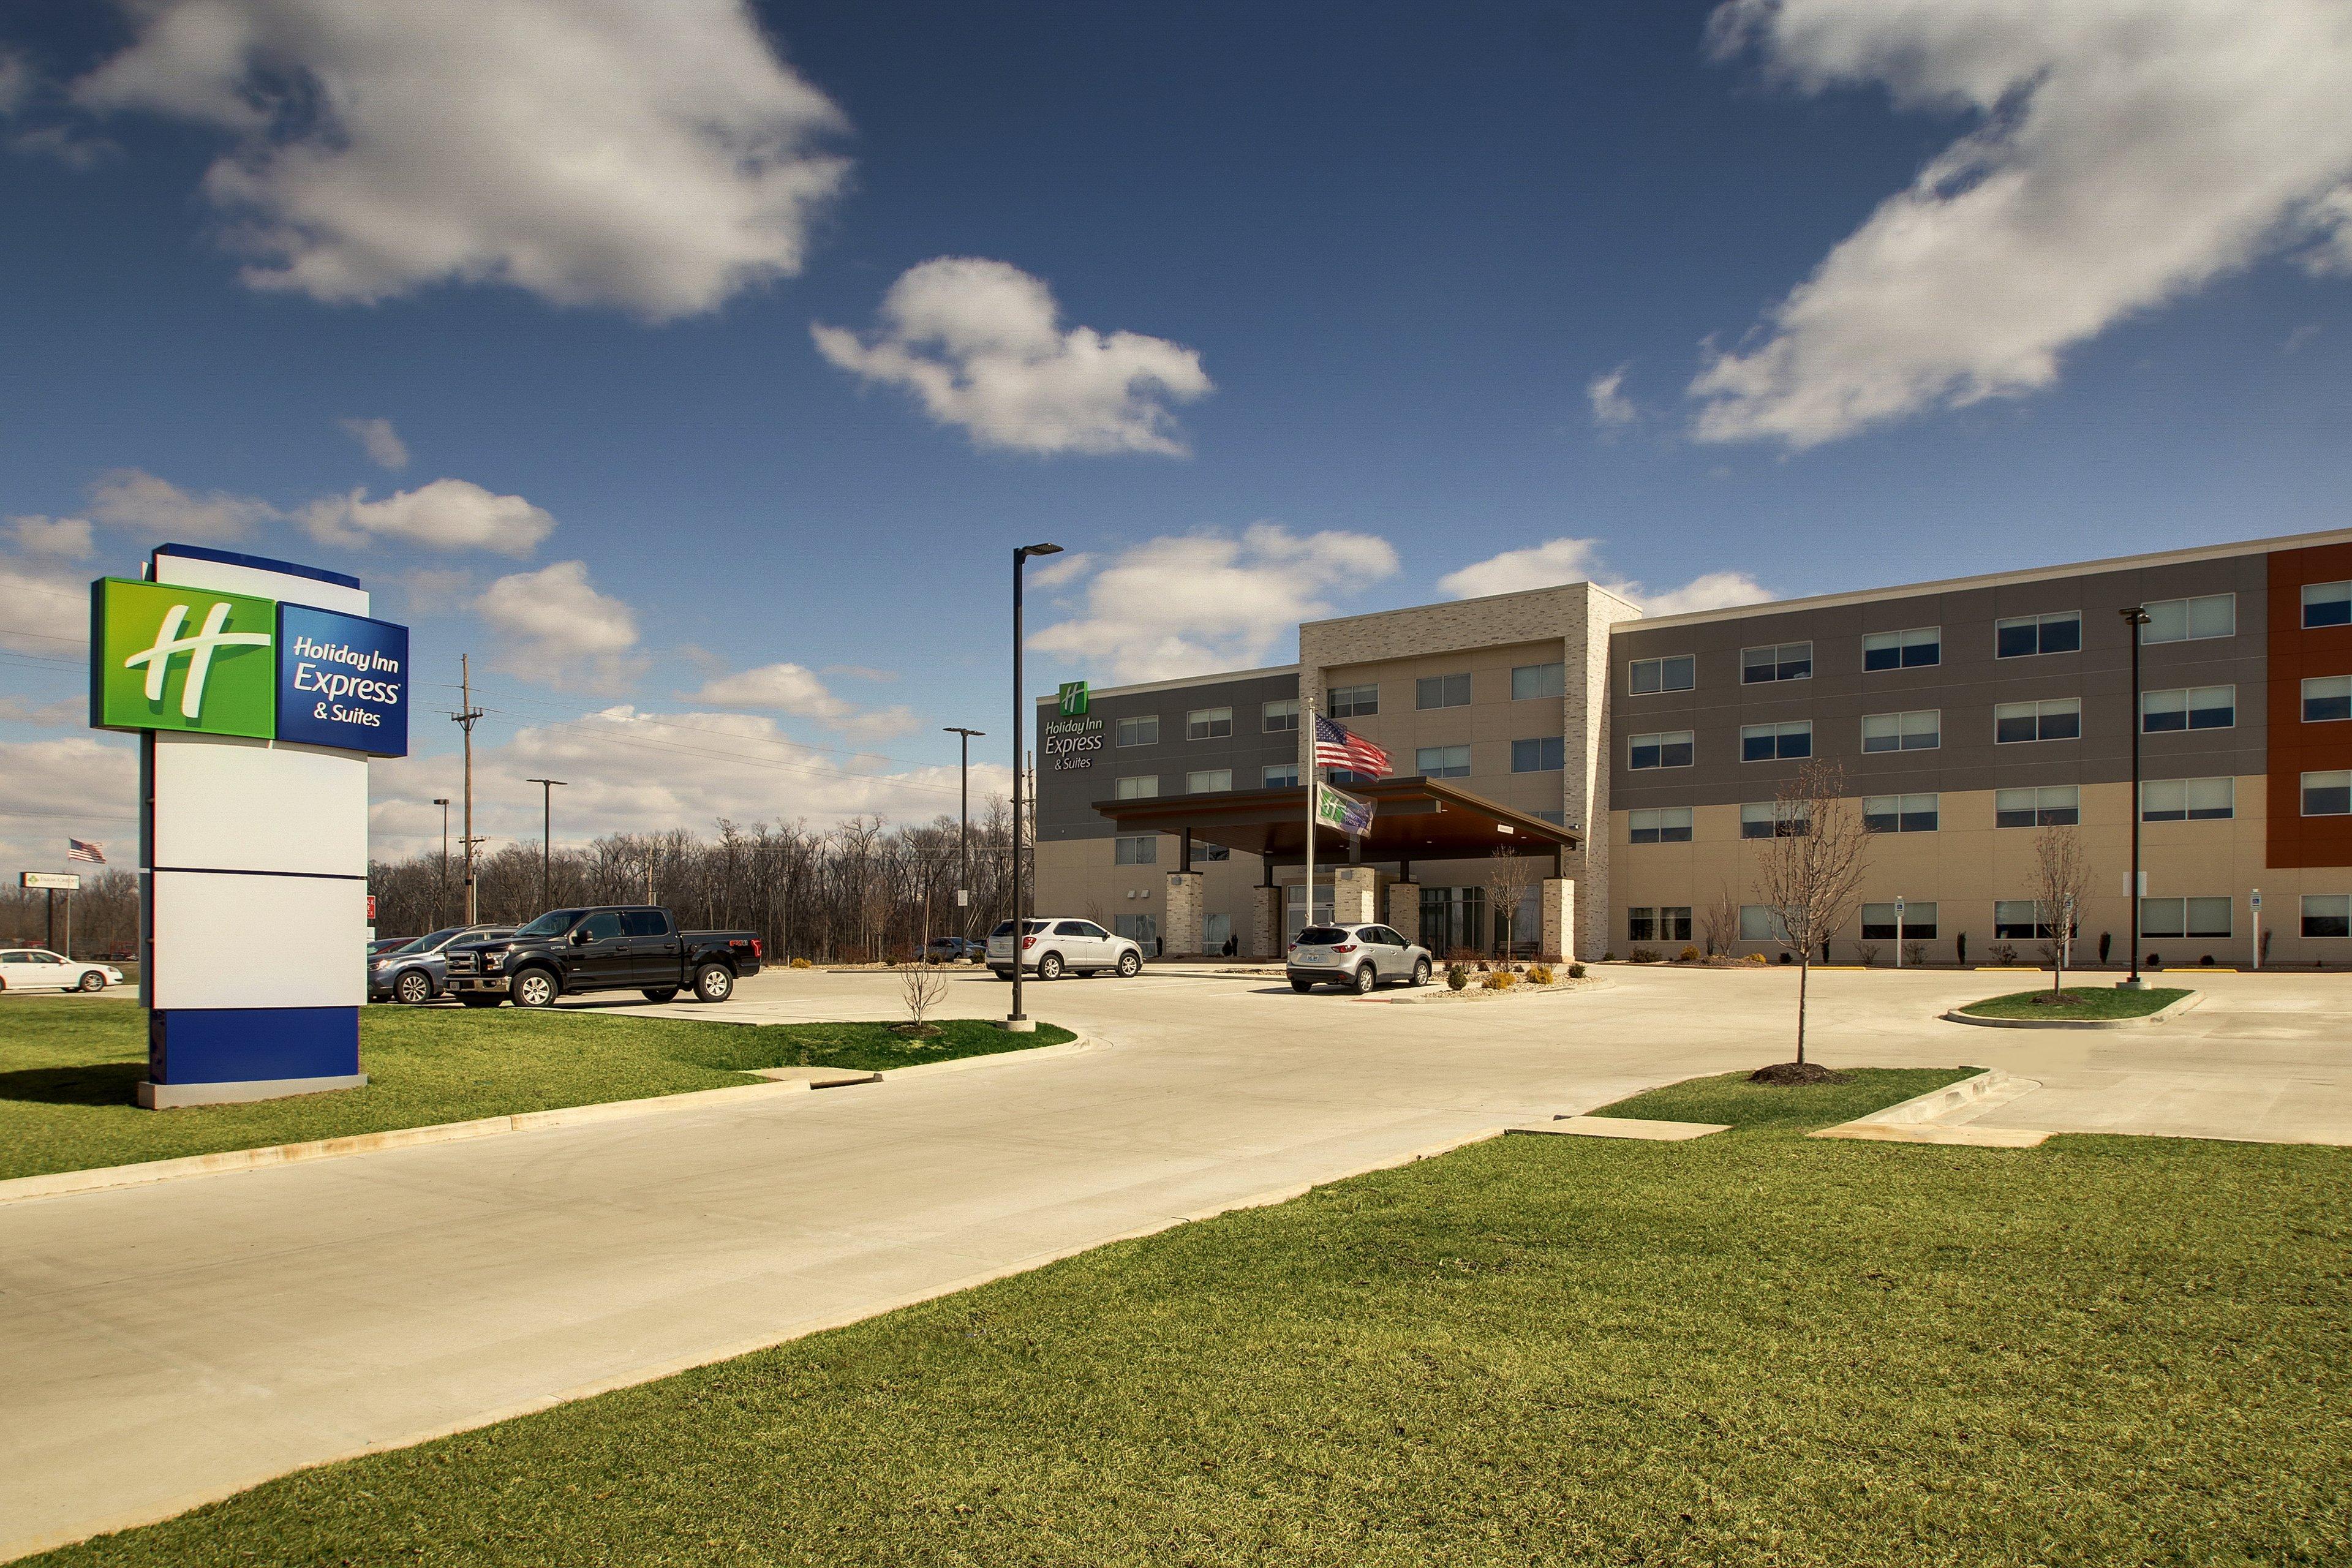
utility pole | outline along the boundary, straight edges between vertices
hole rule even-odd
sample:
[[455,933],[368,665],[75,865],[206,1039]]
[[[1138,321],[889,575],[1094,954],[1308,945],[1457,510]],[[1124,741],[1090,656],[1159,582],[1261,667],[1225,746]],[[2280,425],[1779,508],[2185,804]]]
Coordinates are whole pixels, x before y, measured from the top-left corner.
[[434,804],[441,808],[442,817],[440,864],[434,922],[437,926],[446,914],[446,886],[448,865],[448,809],[451,804],[450,797],[435,797]]
[[961,765],[960,815],[960,854],[957,900],[960,912],[961,935],[968,942],[971,936],[969,843],[969,744],[972,738],[984,737],[985,732],[972,728],[943,727],[943,732],[958,733],[961,740]]
[[469,656],[461,655],[461,711],[451,715],[452,721],[460,723],[464,732],[463,847],[464,865],[464,924],[478,924],[475,847],[478,841],[473,831],[473,773],[471,757],[471,742],[474,725],[485,713],[472,704],[470,698]]
[[525,781],[541,784],[543,799],[542,871],[542,911],[552,907],[551,886],[551,788],[564,785],[569,782],[549,778],[531,778]]

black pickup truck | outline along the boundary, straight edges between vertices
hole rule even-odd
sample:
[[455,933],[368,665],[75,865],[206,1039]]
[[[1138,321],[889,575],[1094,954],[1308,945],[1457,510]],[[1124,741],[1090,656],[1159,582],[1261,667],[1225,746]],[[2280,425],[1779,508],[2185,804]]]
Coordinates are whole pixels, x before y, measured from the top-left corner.
[[715,1003],[728,999],[738,979],[759,973],[763,956],[763,942],[751,931],[678,931],[667,910],[650,906],[595,906],[549,910],[508,937],[452,944],[446,952],[447,984],[466,1006],[492,1007],[509,998],[519,1006],[546,1007],[562,994],[635,989],[656,1002],[667,1002],[687,988],[700,1001]]

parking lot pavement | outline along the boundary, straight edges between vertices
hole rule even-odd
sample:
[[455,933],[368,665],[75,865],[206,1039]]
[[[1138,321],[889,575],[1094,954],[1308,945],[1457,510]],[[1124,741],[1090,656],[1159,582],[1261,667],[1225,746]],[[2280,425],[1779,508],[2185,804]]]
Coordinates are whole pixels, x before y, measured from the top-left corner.
[[[785,1339],[1128,1236],[1454,1145],[1511,1123],[1587,1110],[1663,1082],[1786,1058],[1796,986],[1790,972],[1612,969],[1596,989],[1427,1007],[1291,991],[1276,978],[1166,973],[1024,986],[1032,1016],[1086,1031],[1101,1048],[880,1085],[9,1205],[0,1224],[0,1556],[175,1511],[303,1465],[425,1437]],[[2085,1035],[1977,1029],[1940,1021],[1942,1009],[2011,985],[1964,973],[1817,973],[1812,1049],[1832,1065],[1999,1065],[2048,1086],[2000,1113],[2016,1123],[2252,1135],[2272,1125],[2340,1142],[2352,1138],[2344,977],[2200,975],[2210,1002],[2159,1028]],[[625,1005],[615,1011],[774,1021],[899,1016],[892,976],[784,970],[761,975],[720,1006]],[[1001,1016],[1011,988],[981,971],[956,978],[941,1016]]]

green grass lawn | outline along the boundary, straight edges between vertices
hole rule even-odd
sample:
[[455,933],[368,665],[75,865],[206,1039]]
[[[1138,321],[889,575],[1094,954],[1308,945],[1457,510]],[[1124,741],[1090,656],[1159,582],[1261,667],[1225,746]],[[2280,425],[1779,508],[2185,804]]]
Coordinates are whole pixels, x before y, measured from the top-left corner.
[[1733,1122],[1734,1131],[1685,1144],[1512,1137],[1128,1244],[716,1366],[411,1448],[303,1472],[173,1521],[44,1557],[47,1564],[2315,1564],[2352,1560],[2352,1153],[2323,1148],[2063,1136],[2032,1152],[1812,1142],[1801,1133],[1927,1090],[1958,1072],[1860,1071],[1846,1085],[1765,1089],[1722,1079],[1649,1094],[1613,1108],[1623,1115]]
[[1070,1032],[1041,1024],[1034,1035],[1008,1035],[991,1021],[945,1020],[936,1037],[918,1042],[871,1022],[749,1026],[585,1011],[372,1007],[362,1013],[362,1066],[373,1080],[363,1089],[244,1105],[142,1110],[133,1103],[134,1085],[146,1075],[145,1011],[136,1005],[75,998],[12,997],[0,1004],[0,1179],[746,1084],[746,1070],[791,1064],[882,1069],[1069,1040]]
[[2189,989],[2156,987],[2136,992],[2107,985],[2096,986],[2070,983],[2064,987],[2069,1002],[2053,1004],[2042,999],[2050,996],[2050,987],[2010,994],[1969,1004],[1961,1011],[1990,1017],[2058,1020],[2104,1020],[2145,1016],[2192,994]]

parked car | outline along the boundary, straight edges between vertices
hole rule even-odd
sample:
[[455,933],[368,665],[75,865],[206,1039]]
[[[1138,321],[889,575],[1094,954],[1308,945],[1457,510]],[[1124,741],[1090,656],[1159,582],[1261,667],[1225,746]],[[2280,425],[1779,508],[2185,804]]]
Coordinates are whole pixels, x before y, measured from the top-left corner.
[[[1054,981],[1066,973],[1088,974],[1110,972],[1128,978],[1137,974],[1143,964],[1143,951],[1136,942],[1109,932],[1090,920],[1072,918],[1048,918],[1023,921],[1018,939],[1019,964],[1043,981]],[[991,932],[986,950],[988,965],[999,978],[1011,978],[1016,942],[1013,921],[1003,921]]]
[[748,931],[680,931],[667,910],[651,906],[597,906],[552,910],[503,938],[453,942],[444,951],[447,983],[465,1006],[493,1007],[510,997],[518,1006],[550,1007],[561,994],[635,988],[652,1001],[667,1002],[687,988],[701,1002],[724,1002],[739,979],[758,973],[763,959],[763,940]]
[[369,973],[370,1001],[391,999],[408,1005],[420,1005],[444,994],[446,989],[446,950],[455,942],[486,941],[512,934],[512,927],[478,925],[446,929],[414,940],[371,958]]
[[942,963],[966,962],[980,963],[985,961],[987,950],[985,942],[960,937],[935,937],[926,945],[925,955],[929,963]]
[[95,993],[124,981],[122,972],[107,963],[78,962],[46,949],[0,949],[0,990],[48,990]]
[[1391,927],[1369,923],[1307,926],[1302,929],[1286,952],[1286,973],[1293,990],[1304,994],[1318,984],[1345,985],[1361,995],[1381,984],[1400,982],[1416,986],[1427,984],[1434,965],[1430,950],[1407,941]]

